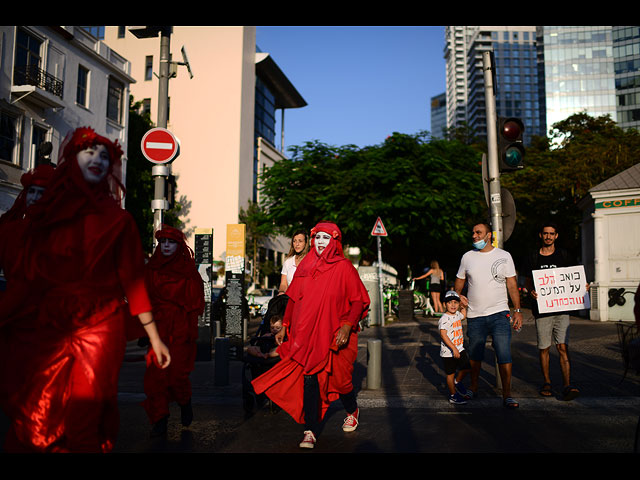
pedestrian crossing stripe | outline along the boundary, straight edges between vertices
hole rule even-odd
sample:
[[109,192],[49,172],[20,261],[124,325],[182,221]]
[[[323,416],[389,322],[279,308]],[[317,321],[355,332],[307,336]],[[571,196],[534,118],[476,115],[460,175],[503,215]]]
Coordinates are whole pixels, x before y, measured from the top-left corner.
[[371,233],[372,236],[387,236],[387,232],[384,226],[380,217],[378,217]]

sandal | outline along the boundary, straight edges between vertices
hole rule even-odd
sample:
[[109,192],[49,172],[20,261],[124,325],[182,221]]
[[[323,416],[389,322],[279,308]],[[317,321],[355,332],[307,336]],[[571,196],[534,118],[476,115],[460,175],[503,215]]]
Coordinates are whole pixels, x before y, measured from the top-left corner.
[[508,397],[504,399],[503,403],[504,407],[511,409],[518,408],[519,406],[518,402],[514,399],[512,397]]
[[549,383],[544,383],[541,389],[540,390],[540,395],[547,397],[552,396],[552,385]]
[[563,400],[568,401],[572,400],[578,397],[580,393],[578,389],[571,385],[567,385],[563,390]]

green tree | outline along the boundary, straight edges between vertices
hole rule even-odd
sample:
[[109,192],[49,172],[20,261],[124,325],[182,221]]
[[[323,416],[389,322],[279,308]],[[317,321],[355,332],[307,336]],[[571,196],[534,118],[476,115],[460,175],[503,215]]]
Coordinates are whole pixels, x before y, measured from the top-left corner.
[[469,225],[477,218],[486,216],[481,176],[480,155],[477,150],[459,141],[432,139],[425,132],[414,135],[395,133],[379,145],[362,148],[349,145],[340,148],[313,141],[291,149],[292,157],[277,163],[265,172],[262,179],[268,217],[288,236],[299,226],[309,229],[320,220],[332,220],[342,229],[344,245],[358,246],[365,256],[374,254],[377,241],[370,234],[377,216],[381,217],[390,236],[383,238],[383,259],[398,270],[401,278],[406,278],[406,268],[421,269],[434,257],[451,268],[456,267],[462,252],[467,249]]
[[261,274],[267,276],[274,273],[274,268],[273,262],[268,262],[267,259],[260,259],[258,254],[259,246],[264,239],[275,233],[275,228],[265,209],[255,202],[249,202],[247,209],[240,207],[239,218],[239,223],[245,224],[246,246],[246,255],[252,259],[252,280],[254,284],[259,284]]
[[587,195],[591,188],[638,162],[637,153],[640,148],[640,135],[637,130],[623,130],[608,115],[595,117],[579,112],[553,125],[549,138],[537,138],[527,150],[525,169],[501,175],[501,184],[513,194],[515,200],[517,221],[512,237],[504,245],[520,257],[537,243],[540,222],[551,220],[558,224],[562,233],[557,242],[578,254],[580,250],[580,231],[581,213],[578,202]]
[[140,114],[142,102],[134,102],[133,97],[129,98],[129,116],[128,139],[126,174],[126,191],[125,207],[132,215],[138,227],[143,247],[146,253],[151,253],[153,246],[153,213],[150,208],[154,193],[150,162],[143,156],[140,146],[142,138],[147,131],[153,126],[148,113]]

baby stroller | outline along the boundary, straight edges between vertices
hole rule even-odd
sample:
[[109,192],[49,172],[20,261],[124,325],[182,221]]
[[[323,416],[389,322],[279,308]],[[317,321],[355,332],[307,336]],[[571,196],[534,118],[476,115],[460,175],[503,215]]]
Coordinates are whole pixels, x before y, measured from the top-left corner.
[[[244,362],[242,370],[242,383],[243,405],[246,412],[250,413],[255,405],[262,406],[268,398],[263,394],[257,396],[250,382],[268,370],[280,360],[279,357],[270,357],[264,358],[247,353],[243,358]],[[266,353],[276,348],[275,339],[271,332],[271,318],[276,316],[283,318],[289,298],[284,294],[275,297],[270,300],[268,304],[267,310],[259,327],[256,333],[249,341],[249,345],[255,349],[259,349],[262,353]],[[269,401],[272,412],[277,408]]]

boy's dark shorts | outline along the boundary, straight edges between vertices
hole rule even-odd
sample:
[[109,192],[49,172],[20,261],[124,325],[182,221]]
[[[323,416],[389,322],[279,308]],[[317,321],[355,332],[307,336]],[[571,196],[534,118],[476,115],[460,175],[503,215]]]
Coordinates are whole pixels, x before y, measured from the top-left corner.
[[470,366],[469,357],[465,348],[461,353],[459,358],[449,357],[442,357],[444,365],[444,370],[447,375],[455,374],[456,371],[465,370],[469,370]]

